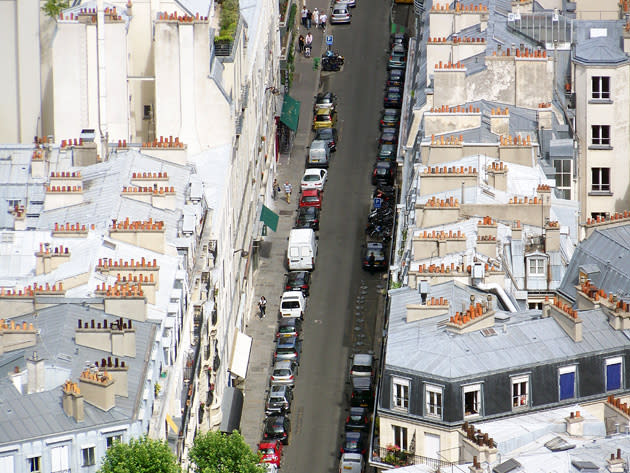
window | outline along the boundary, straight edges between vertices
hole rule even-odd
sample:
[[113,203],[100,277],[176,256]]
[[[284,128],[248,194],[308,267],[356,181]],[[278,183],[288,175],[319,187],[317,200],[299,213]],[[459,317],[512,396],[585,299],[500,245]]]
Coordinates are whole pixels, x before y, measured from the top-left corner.
[[113,446],[114,443],[117,442],[121,442],[122,440],[122,435],[114,435],[106,437],[106,445],[107,449],[108,449]]
[[402,450],[406,451],[408,448],[408,442],[407,444],[408,435],[407,428],[395,425],[392,425],[393,433],[393,444],[398,447]]
[[529,275],[545,275],[545,259],[541,258],[530,258],[528,261],[528,269]]
[[31,472],[40,472],[41,470],[41,456],[36,456],[38,457],[34,457],[28,458],[28,464],[29,468],[28,471]]
[[95,448],[93,447],[87,447],[82,449],[82,466],[91,466],[95,464]]
[[152,118],[152,106],[150,105],[143,105],[143,120],[151,120]]
[[566,199],[571,199],[571,193],[572,161],[569,159],[555,159],[553,163],[555,170],[556,189],[560,193],[559,197]]
[[51,449],[51,473],[69,473],[69,446],[67,445],[56,447]]
[[409,407],[409,380],[402,379],[398,378],[393,378],[392,382],[393,384],[393,408],[400,409],[407,411]]
[[472,416],[480,415],[481,411],[481,387],[480,383],[475,385],[465,386],[463,387],[464,399],[464,417]]
[[610,168],[591,168],[592,178],[592,192],[610,192]]
[[622,357],[616,357],[607,359],[606,360],[606,391],[609,391],[621,389],[622,385]]
[[442,413],[442,388],[435,386],[427,385],[425,389],[426,403],[426,415],[429,416],[440,417],[441,419]]
[[610,125],[591,125],[592,133],[592,145],[599,146],[611,146],[610,133]]
[[518,408],[525,407],[529,406],[529,376],[519,376],[511,379],[512,389],[512,408]]
[[610,77],[604,76],[594,76],[591,78],[592,84],[592,99],[598,100],[610,100],[611,96],[610,91]]
[[12,472],[15,470],[14,467],[14,458],[13,454],[8,456],[4,456],[0,457],[0,471],[5,472]]
[[568,367],[564,367],[559,369],[559,399],[562,400],[574,398],[576,394],[575,391],[575,373],[576,369],[575,366],[570,366]]

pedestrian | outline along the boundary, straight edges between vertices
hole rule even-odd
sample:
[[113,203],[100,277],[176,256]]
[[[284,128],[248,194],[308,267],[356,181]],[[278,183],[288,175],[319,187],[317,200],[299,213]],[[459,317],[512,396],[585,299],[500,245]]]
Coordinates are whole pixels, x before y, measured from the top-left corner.
[[284,188],[286,196],[287,203],[290,204],[290,198],[292,190],[292,186],[287,180],[284,185]]
[[305,39],[303,35],[300,35],[298,39],[299,52],[302,53],[304,49],[305,43]]
[[327,16],[325,12],[323,12],[320,16],[319,18],[321,27],[323,31],[325,31],[327,19]]
[[308,47],[312,47],[312,43],[313,39],[312,34],[309,32],[308,32],[305,38],[305,46]]
[[303,6],[301,13],[301,20],[302,24],[306,29],[307,25],[307,15],[308,11],[306,7],[307,6]]
[[318,9],[316,8],[315,8],[312,15],[313,22],[316,29],[318,28],[319,24],[319,18],[320,18]]
[[278,184],[277,179],[274,179],[272,186],[272,197],[274,201],[275,201],[277,197],[277,193],[279,189],[280,189]]
[[309,9],[307,12],[307,19],[306,21],[307,23],[306,28],[310,30],[312,22],[312,13]]
[[258,305],[260,312],[260,317],[261,319],[265,317],[266,306],[267,302],[265,297],[263,296],[261,296]]

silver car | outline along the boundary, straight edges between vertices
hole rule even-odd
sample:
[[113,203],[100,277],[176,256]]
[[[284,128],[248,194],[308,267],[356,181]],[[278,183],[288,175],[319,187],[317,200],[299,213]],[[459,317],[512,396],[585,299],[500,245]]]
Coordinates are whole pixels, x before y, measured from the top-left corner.
[[274,364],[273,371],[271,377],[271,385],[277,385],[294,386],[298,368],[296,363],[292,361],[288,360],[279,361]]
[[362,473],[364,468],[364,460],[362,455],[358,453],[343,453],[340,461],[339,468],[339,473]]
[[332,12],[330,20],[331,24],[342,24],[351,22],[351,16],[349,12],[349,7],[345,4],[335,3],[332,8]]

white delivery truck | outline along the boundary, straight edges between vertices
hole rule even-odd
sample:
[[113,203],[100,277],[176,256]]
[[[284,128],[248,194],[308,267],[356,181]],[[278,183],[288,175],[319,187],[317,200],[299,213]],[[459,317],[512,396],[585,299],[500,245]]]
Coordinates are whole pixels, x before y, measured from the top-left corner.
[[288,269],[292,271],[299,270],[305,270],[309,271],[314,269],[317,252],[317,237],[313,229],[293,229],[290,233],[287,254],[287,261]]
[[303,319],[306,302],[306,299],[301,291],[287,291],[282,294],[280,306],[281,317],[286,318],[298,318]]

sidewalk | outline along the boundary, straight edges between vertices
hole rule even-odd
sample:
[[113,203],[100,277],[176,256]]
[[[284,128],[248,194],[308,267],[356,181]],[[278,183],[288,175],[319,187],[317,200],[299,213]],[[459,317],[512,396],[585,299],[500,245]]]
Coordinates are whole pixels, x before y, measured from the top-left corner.
[[[289,181],[293,187],[290,205],[283,198],[284,192],[279,193],[278,197],[271,207],[280,217],[276,233],[270,230],[261,246],[259,265],[255,278],[255,287],[254,304],[250,309],[249,321],[245,332],[253,338],[247,377],[244,383],[244,401],[241,422],[241,432],[249,446],[255,449],[261,438],[264,416],[264,407],[271,368],[277,318],[286,270],[284,264],[286,257],[287,239],[294,222],[299,196],[299,185],[305,166],[306,148],[310,143],[313,99],[316,94],[319,83],[319,70],[313,70],[313,57],[320,56],[323,40],[322,30],[311,28],[313,39],[313,53],[311,58],[305,58],[296,51],[293,81],[289,93],[291,97],[301,102],[299,125],[290,155],[281,155],[278,164],[276,178],[282,188],[285,181]],[[267,298],[267,316],[259,320],[257,302],[262,294]],[[297,35],[306,33],[306,29],[300,25]]]

